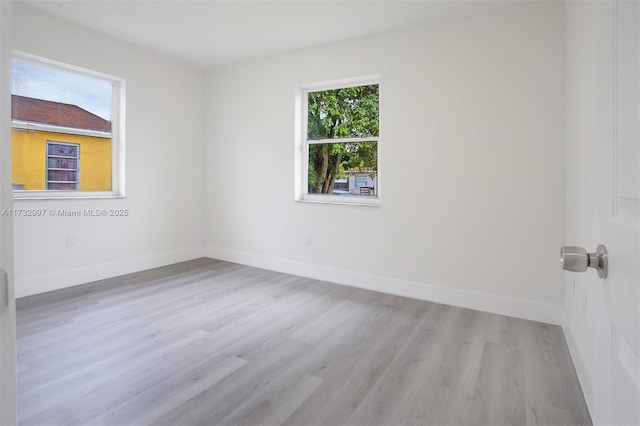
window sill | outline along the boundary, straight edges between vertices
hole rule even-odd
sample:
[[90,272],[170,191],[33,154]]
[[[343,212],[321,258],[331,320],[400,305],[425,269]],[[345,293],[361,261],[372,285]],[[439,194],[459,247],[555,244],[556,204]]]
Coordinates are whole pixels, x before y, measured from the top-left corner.
[[64,193],[66,194],[57,193],[56,195],[48,194],[44,192],[37,191],[37,193],[14,191],[14,201],[31,200],[29,201],[38,200],[44,200],[48,201],[55,200],[85,200],[108,199],[122,199],[127,198],[123,195],[112,193],[93,193],[89,192],[80,194],[76,193]]
[[379,197],[369,196],[345,195],[332,195],[310,194],[305,194],[305,195],[295,200],[296,202],[311,203],[328,204],[351,205],[373,207],[377,207],[381,206],[381,201]]

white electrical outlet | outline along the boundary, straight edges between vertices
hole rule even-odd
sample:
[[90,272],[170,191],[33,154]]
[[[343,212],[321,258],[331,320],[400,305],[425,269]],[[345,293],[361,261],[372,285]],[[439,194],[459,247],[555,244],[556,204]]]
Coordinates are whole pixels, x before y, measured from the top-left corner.
[[305,238],[305,245],[312,245],[312,234],[307,234]]
[[68,234],[67,233],[66,239],[66,243],[67,247],[77,247],[77,241],[74,235]]

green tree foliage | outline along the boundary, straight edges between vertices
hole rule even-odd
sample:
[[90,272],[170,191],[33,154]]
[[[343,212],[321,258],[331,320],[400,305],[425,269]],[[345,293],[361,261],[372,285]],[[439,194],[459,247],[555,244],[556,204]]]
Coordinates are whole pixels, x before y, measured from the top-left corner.
[[[344,138],[360,138],[377,137],[379,133],[379,85],[367,85],[308,93],[308,139],[313,140]],[[374,175],[377,171],[377,142],[349,142],[309,144],[309,173],[308,178],[309,192],[329,194],[333,193],[336,178],[343,176],[346,170],[366,171]]]

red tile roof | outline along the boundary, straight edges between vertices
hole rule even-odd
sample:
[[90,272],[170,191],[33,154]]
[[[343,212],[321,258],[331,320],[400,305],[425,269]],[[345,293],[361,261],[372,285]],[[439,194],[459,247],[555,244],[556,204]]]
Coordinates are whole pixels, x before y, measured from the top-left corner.
[[13,120],[40,123],[57,126],[107,132],[111,132],[111,122],[96,115],[75,105],[68,104],[15,95],[12,95],[11,116]]

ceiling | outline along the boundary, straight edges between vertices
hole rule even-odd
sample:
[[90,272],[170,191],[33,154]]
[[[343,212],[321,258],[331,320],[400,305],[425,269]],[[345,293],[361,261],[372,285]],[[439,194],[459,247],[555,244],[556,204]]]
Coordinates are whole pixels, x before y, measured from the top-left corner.
[[279,53],[375,34],[417,27],[433,22],[484,13],[513,4],[515,1],[470,0],[405,1],[401,0],[373,1],[361,0],[325,1],[299,0],[295,1],[195,0],[17,0],[47,13],[199,68],[208,69]]

